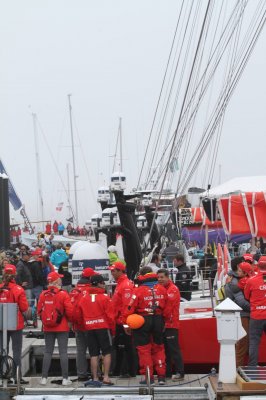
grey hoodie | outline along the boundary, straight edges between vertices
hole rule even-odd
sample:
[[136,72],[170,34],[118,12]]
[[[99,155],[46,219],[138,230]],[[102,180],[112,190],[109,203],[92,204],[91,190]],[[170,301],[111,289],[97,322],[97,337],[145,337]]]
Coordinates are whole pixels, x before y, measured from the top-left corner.
[[232,271],[230,274],[232,278],[231,282],[227,283],[224,288],[225,290],[226,297],[230,298],[233,301],[240,307],[244,310],[240,312],[241,317],[249,317],[250,313],[250,303],[245,299],[243,291],[238,287],[238,283],[240,278],[238,277],[237,273],[236,273]]

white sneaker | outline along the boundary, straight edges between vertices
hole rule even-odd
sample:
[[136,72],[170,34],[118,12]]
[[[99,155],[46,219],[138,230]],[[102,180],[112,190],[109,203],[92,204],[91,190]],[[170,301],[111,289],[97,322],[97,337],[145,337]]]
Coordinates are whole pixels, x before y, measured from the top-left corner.
[[42,385],[46,385],[47,383],[47,378],[41,378],[40,383]]
[[72,381],[68,379],[66,379],[64,378],[62,382],[63,387],[64,386],[67,386],[72,384]]

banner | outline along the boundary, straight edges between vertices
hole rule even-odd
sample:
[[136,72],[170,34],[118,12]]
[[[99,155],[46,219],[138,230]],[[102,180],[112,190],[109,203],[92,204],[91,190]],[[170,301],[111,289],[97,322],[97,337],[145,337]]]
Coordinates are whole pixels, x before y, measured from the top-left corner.
[[[22,207],[22,203],[17,194],[12,184],[10,178],[8,181],[8,188],[9,196],[9,200],[13,207],[15,211],[16,211]],[[0,161],[0,173],[2,174],[6,174],[8,177],[8,174],[1,160]]]

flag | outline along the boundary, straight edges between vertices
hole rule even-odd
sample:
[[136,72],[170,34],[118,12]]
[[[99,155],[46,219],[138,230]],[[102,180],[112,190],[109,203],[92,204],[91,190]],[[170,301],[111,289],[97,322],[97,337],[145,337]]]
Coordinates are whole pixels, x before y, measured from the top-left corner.
[[58,212],[62,211],[63,205],[64,203],[63,202],[59,202],[56,208],[56,211],[60,211]]
[[66,222],[73,223],[74,219],[73,216],[65,220],[68,221]]

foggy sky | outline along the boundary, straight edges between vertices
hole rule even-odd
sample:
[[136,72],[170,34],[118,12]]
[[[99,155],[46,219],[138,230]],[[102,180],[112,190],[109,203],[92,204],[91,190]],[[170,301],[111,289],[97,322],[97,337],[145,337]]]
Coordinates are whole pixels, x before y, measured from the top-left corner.
[[[122,117],[123,131],[123,162],[129,188],[135,187],[146,144],[175,27],[180,3],[175,0],[90,0],[11,0],[0,3],[0,49],[1,53],[0,76],[0,126],[1,148],[0,157],[4,163],[14,185],[32,221],[40,218],[32,117],[32,112],[36,113],[66,186],[66,164],[69,163],[71,175],[71,189],[73,189],[72,166],[67,94],[71,93],[74,121],[76,162],[77,166],[80,223],[84,222],[97,212],[96,193],[98,187],[109,182],[113,159],[119,117]],[[265,175],[266,165],[265,148],[266,143],[265,120],[266,89],[265,78],[266,63],[265,54],[266,34],[264,30],[227,110],[217,163],[221,164],[222,182],[235,176],[256,175]],[[55,207],[62,200],[66,206],[66,197],[40,130],[38,128],[42,187],[45,209],[45,219],[56,218],[64,221],[67,212],[65,207],[61,214],[56,214]],[[80,138],[93,188],[92,192],[82,157],[77,132]],[[12,213],[16,220],[22,221],[18,213]],[[216,172],[214,184],[219,180]],[[199,171],[199,181],[203,177]]]

